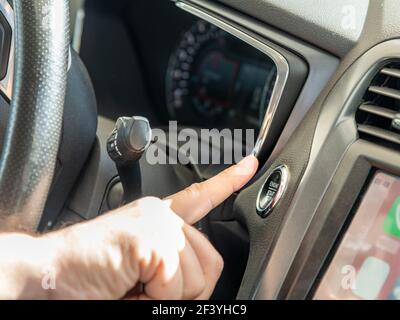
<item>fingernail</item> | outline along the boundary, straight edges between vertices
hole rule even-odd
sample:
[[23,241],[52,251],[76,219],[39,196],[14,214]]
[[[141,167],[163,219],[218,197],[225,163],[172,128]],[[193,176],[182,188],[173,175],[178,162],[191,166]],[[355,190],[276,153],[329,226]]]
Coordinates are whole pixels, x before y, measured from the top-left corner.
[[245,167],[249,166],[253,166],[254,165],[255,157],[252,155],[250,155],[246,157],[241,160],[238,164],[238,166]]
[[246,176],[254,173],[254,167],[256,166],[256,162],[257,160],[253,155],[249,155],[251,156],[246,157],[239,162],[236,167],[235,172],[236,175],[244,175]]

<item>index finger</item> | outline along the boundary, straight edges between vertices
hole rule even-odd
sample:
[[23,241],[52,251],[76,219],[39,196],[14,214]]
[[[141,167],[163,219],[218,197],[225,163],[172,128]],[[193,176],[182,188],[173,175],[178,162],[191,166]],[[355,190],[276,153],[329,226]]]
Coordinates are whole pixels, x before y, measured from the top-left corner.
[[245,158],[237,164],[227,169],[216,176],[204,182],[195,184],[180,192],[167,198],[166,201],[170,202],[171,209],[189,224],[193,224],[200,220],[234,193],[242,188],[255,174],[258,166],[258,159],[252,155]]

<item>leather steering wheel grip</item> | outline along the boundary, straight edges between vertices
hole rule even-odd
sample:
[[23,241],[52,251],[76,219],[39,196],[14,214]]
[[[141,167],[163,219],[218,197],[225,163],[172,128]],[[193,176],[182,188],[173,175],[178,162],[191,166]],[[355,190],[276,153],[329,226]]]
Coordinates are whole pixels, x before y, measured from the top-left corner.
[[62,129],[63,112],[67,81],[68,58],[69,48],[69,6],[67,0],[13,0],[15,19],[15,55],[13,95],[10,107],[10,116],[4,139],[4,146],[1,154],[0,165],[0,230],[18,230],[36,231],[39,224],[52,182],[55,171]]

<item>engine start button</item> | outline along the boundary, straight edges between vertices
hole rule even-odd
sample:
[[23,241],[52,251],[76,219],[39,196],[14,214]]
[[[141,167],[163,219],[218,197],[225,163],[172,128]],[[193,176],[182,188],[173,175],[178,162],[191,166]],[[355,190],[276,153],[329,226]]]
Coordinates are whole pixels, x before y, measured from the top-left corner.
[[256,207],[257,208],[257,212],[262,218],[266,218],[273,210],[279,202],[283,195],[286,190],[289,178],[289,173],[287,167],[283,165],[278,167],[271,173],[262,187],[258,195]]

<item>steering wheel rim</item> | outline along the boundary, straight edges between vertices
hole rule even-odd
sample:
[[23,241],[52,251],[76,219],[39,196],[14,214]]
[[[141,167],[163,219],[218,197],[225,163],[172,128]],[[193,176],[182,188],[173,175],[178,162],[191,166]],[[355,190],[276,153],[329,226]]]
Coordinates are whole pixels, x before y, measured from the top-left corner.
[[67,80],[69,40],[69,8],[67,0],[13,0],[15,23],[15,46],[13,92],[7,129],[4,138],[4,144],[0,160],[0,209],[1,229],[21,229],[33,231],[37,230],[48,195],[55,171],[62,127],[63,112]]

